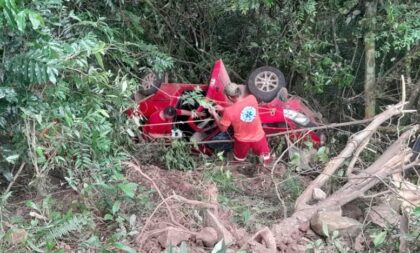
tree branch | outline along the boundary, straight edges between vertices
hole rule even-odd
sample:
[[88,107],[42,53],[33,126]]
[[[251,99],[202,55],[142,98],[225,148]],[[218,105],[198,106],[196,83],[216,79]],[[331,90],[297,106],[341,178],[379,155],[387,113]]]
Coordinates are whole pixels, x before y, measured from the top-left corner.
[[403,104],[401,103],[390,107],[385,111],[378,115],[374,117],[374,120],[363,130],[353,135],[347,145],[342,151],[339,155],[329,161],[325,167],[322,173],[310,184],[296,201],[295,206],[298,210],[299,209],[303,208],[306,204],[312,197],[312,193],[315,188],[321,188],[326,182],[344,162],[348,158],[352,157],[354,152],[366,139],[370,137],[373,133],[381,124],[395,115],[400,114],[403,106]]

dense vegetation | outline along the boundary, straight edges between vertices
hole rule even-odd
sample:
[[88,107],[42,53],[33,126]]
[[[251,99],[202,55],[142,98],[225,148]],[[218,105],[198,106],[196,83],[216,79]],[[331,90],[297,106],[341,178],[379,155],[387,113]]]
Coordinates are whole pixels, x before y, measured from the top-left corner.
[[[136,88],[143,71],[150,69],[160,72],[170,72],[170,80],[206,83],[214,60],[222,57],[234,81],[243,82],[252,69],[266,64],[278,67],[286,74],[290,91],[307,98],[312,105],[322,112],[326,121],[335,122],[364,117],[365,53],[365,36],[372,33],[375,42],[376,112],[383,106],[400,100],[401,75],[406,76],[409,107],[419,108],[420,22],[420,5],[415,1],[373,1],[376,16],[368,18],[365,14],[368,1],[316,0],[283,1],[265,0],[194,1],[122,0],[0,0],[0,51],[2,59],[0,66],[0,161],[1,184],[0,217],[0,251],[7,252],[12,249],[43,252],[53,251],[61,247],[57,239],[75,231],[85,231],[72,236],[73,248],[108,250],[117,249],[133,251],[129,246],[136,221],[136,213],[150,211],[149,193],[141,185],[128,181],[123,174],[121,162],[129,159],[136,152],[127,133],[136,131],[136,127],[125,118],[122,111],[133,103],[129,98]],[[51,180],[53,174],[63,176],[63,183],[81,195],[74,207],[57,208],[54,194],[63,187]],[[27,208],[46,218],[29,219],[13,215],[15,206],[9,204],[25,201]],[[2,240],[18,229],[25,231],[26,243],[18,245]],[[419,115],[404,120],[405,124],[420,120]]]

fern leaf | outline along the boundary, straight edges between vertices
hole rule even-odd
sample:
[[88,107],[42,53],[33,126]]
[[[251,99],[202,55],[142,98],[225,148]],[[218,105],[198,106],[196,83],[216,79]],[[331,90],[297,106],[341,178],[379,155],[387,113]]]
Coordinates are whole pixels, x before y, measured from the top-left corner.
[[49,241],[57,240],[67,235],[72,232],[79,231],[83,228],[83,226],[87,225],[89,221],[89,218],[79,215],[73,215],[72,218],[62,223],[51,229],[47,235],[42,239],[42,241],[51,242]]

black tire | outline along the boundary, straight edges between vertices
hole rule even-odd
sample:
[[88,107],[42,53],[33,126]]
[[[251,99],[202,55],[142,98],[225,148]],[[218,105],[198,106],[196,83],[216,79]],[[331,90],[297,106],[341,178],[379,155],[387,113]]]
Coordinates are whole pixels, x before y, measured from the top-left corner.
[[269,102],[273,100],[276,96],[278,92],[282,87],[286,87],[286,83],[284,75],[281,71],[276,68],[269,66],[265,66],[256,69],[251,73],[247,81],[247,85],[251,93],[259,100],[265,102]]
[[158,75],[157,73],[151,71],[146,73],[145,74],[142,78],[139,84],[139,92],[143,95],[148,96],[154,94],[159,88],[164,80],[163,79],[162,75]]

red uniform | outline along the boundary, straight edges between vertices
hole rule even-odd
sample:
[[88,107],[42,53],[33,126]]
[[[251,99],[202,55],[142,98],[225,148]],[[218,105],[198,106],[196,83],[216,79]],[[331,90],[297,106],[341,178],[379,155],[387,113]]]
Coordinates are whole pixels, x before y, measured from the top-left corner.
[[256,99],[253,95],[248,95],[248,96],[228,107],[224,111],[220,124],[225,127],[233,126],[235,143],[234,141],[234,148],[233,152],[236,159],[241,161],[245,160],[249,150],[251,149],[255,155],[264,156],[264,160],[269,159],[270,150],[263,130],[258,112],[258,103]]
[[[170,136],[171,134],[172,129],[173,125],[172,123],[172,119],[168,119],[164,117],[163,118],[159,115],[161,111],[155,111],[149,118],[146,124],[143,129],[144,133],[151,136],[152,137],[157,137]],[[176,109],[177,115],[181,113],[181,111]]]

